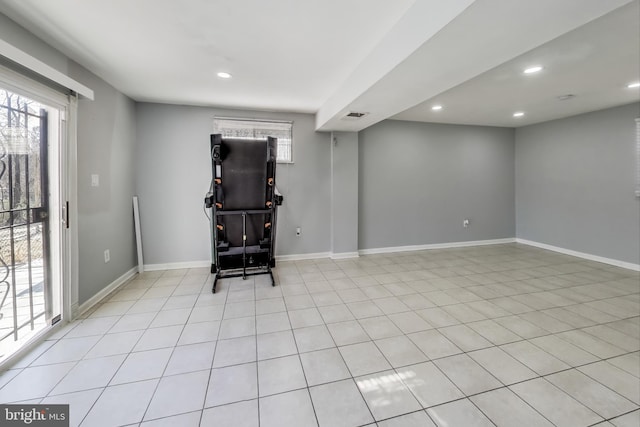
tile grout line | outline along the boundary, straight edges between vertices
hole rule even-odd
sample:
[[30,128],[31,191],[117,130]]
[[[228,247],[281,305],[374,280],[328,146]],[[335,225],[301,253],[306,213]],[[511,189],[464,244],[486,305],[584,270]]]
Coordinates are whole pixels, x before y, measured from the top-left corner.
[[[589,335],[595,340],[601,342],[606,345],[616,348],[618,347],[613,343],[603,340],[599,337],[588,332],[584,330],[592,327],[597,326],[606,325],[606,324],[619,322],[633,318],[636,316],[628,317],[620,319],[610,321],[603,323],[598,322],[594,325],[579,327],[574,328],[569,330],[556,332],[552,332],[548,331],[550,333],[538,337],[543,337],[553,335],[557,335],[561,333],[578,330]],[[587,295],[591,299],[590,301],[576,302],[572,304],[561,306],[557,305],[553,305],[547,308],[540,308],[536,309],[532,308],[528,313],[534,313],[536,312],[544,314],[544,310],[550,310],[556,308],[563,308],[568,306],[585,305],[593,302],[600,301],[604,301],[608,303],[613,303],[613,301],[609,302],[609,300],[613,300],[621,298],[625,295],[622,294],[613,296],[599,299],[593,299],[593,296]],[[586,365],[593,364],[619,357],[630,354],[636,353],[638,351],[628,351],[619,355],[611,356],[607,358],[601,358],[597,356],[596,357],[598,360],[580,365],[575,366],[571,366],[565,370],[575,369]],[[582,284],[574,286],[560,286],[553,288],[543,290],[536,292],[531,292],[528,294],[533,294],[537,293],[558,291],[559,290],[570,289],[574,287],[583,286],[588,286],[597,285],[597,281],[592,283]],[[457,303],[453,304],[447,304],[450,305],[465,304],[466,307],[474,312],[474,307],[467,304],[477,301],[489,301],[492,299],[485,298],[481,298],[477,300],[469,301],[464,302],[463,300]],[[576,347],[587,353],[590,353],[590,351],[570,342],[563,340],[565,342],[569,345],[575,346]],[[358,285],[356,282],[352,282],[357,286],[353,288],[342,289],[340,290],[358,289],[362,292],[363,287]],[[619,278],[614,280],[610,280],[604,283],[628,280],[627,276],[622,278]],[[481,315],[487,317],[487,318],[480,321],[489,320],[493,322],[496,318],[487,316],[484,313],[480,312]],[[256,330],[256,335],[255,333],[256,341],[259,334],[257,332],[257,313],[254,319]],[[531,338],[523,338],[515,342],[530,341],[537,337],[533,337]],[[452,288],[445,289],[445,290],[452,289],[464,289],[471,286],[460,286]],[[347,304],[349,303],[344,303],[344,299],[340,296],[340,297],[344,304],[341,305],[346,306],[348,310],[352,312],[351,308]],[[387,313],[383,313],[382,316],[383,316],[395,325],[392,319],[389,318]],[[378,347],[375,341],[371,337],[367,332],[367,336],[369,336],[370,340],[369,342],[373,342],[377,349]],[[255,293],[255,286],[254,288],[254,308],[257,304],[257,300]],[[296,341],[296,346],[298,357],[298,361],[299,359],[301,363],[299,349]],[[458,325],[464,325],[468,327],[469,324],[475,322],[462,322]],[[618,328],[612,328],[615,330],[624,335],[627,335],[626,332],[616,329]],[[403,296],[404,294],[394,294],[393,297],[399,299],[399,297]],[[492,342],[493,345],[486,348],[499,347],[501,346]],[[414,313],[418,310],[408,307],[411,309],[405,312],[412,312]],[[356,318],[355,320],[357,324],[361,325],[361,319]],[[546,353],[544,349],[534,343],[532,343],[542,351]],[[403,331],[401,331],[402,335],[399,336],[404,336],[408,338],[407,334]],[[439,330],[443,328],[431,328],[440,333]],[[419,295],[426,296],[419,292],[415,292],[415,295]],[[314,306],[316,310],[319,306],[314,301]],[[313,297],[311,293],[307,291],[307,296]],[[483,336],[482,334],[477,331],[473,331],[478,335]],[[289,317],[289,312],[288,307],[285,311]],[[570,312],[577,316],[581,316],[578,313]],[[607,387],[603,384],[598,382],[597,380],[593,379],[595,381],[605,387]],[[622,288],[626,285],[620,283],[620,287]],[[82,359],[78,361],[76,365],[82,361],[87,359]],[[632,310],[631,308],[625,308],[625,311]],[[513,313],[514,316],[520,317],[517,313]],[[150,326],[143,330],[147,330],[152,329]],[[595,309],[597,308],[589,307],[594,310],[599,311],[601,310]],[[551,375],[563,371],[559,371],[547,375]],[[303,373],[305,376],[305,382],[306,380],[306,374],[303,369]],[[602,312],[603,314],[607,314],[611,316],[610,313]],[[438,359],[431,359],[428,358],[426,359],[430,361]],[[325,320],[324,325],[326,329],[327,324]],[[56,340],[56,341],[60,341],[64,336]],[[368,301],[373,301],[373,298],[369,298]],[[186,325],[188,321],[183,325],[183,330]],[[448,305],[443,305],[441,306],[435,306],[438,307],[443,307]],[[382,354],[386,361],[386,356],[382,353]],[[164,372],[161,378],[165,378]],[[307,389],[310,388],[307,381]],[[636,295],[636,293],[628,294],[629,295]],[[390,364],[394,370],[397,369]],[[131,350],[128,354],[134,353]],[[566,273],[566,275],[570,275],[572,273]],[[403,280],[401,283],[407,284]],[[527,293],[522,294],[517,295],[527,295]],[[541,327],[534,323],[532,323],[538,327]],[[547,314],[549,316],[554,317],[553,315]],[[226,308],[226,302],[223,306]],[[107,335],[106,333],[101,335],[103,336]],[[548,354],[552,357],[556,357],[550,354]],[[229,296],[228,292],[225,297]],[[609,270],[601,270],[606,272]],[[353,277],[349,277],[352,281]],[[334,293],[338,291],[334,289]],[[414,295],[414,294],[405,294],[407,295]],[[283,299],[287,296],[283,295]],[[291,330],[293,334],[293,326]],[[257,342],[256,344],[256,352],[257,350]],[[467,354],[467,352],[463,352],[463,354]],[[480,365],[485,370],[484,366]],[[553,277],[551,275],[546,277]],[[304,283],[301,284],[306,287]],[[337,350],[340,348],[336,346]],[[625,349],[618,349],[622,351]],[[357,276],[360,277],[366,277],[364,276]],[[580,274],[584,274],[582,271]],[[478,286],[477,284],[472,286]],[[288,296],[294,296],[293,294]],[[524,312],[519,314],[525,314]],[[218,335],[220,330],[218,329]],[[46,366],[45,364],[40,366]],[[166,371],[166,365],[165,367],[165,373]],[[527,382],[532,379],[528,379]],[[510,317],[508,316],[502,316],[505,317]],[[563,265],[562,263],[558,265]],[[383,284],[379,286],[384,286]],[[193,311],[193,306],[191,310]],[[156,317],[161,310],[160,311],[156,315]],[[524,318],[523,320],[527,321]],[[510,385],[517,384],[515,383]],[[504,387],[508,387],[507,388],[511,385]],[[557,319],[561,321],[563,320]],[[471,352],[472,350],[468,351]],[[410,288],[415,289],[416,288]],[[335,340],[334,343],[335,346]],[[175,345],[174,348],[175,351]],[[164,308],[164,303],[163,306]],[[290,317],[289,320],[290,322]],[[455,319],[458,320],[460,319]],[[572,326],[574,325],[569,325]],[[333,336],[332,339],[333,341]],[[135,343],[134,346],[135,348]],[[501,344],[504,345],[506,344]],[[257,360],[257,355],[256,358]],[[512,357],[514,356],[509,356]],[[344,358],[343,361],[344,363]],[[312,403],[313,405],[313,400]]]
[[[334,347],[340,357],[340,359],[344,365],[351,376],[350,378],[355,386],[370,415],[374,423],[376,423],[375,417],[364,396],[361,390],[358,386],[356,381],[343,356],[339,349],[339,347],[335,341],[335,339],[326,325],[327,325],[320,312],[320,316],[323,321],[323,325],[327,331],[335,347]],[[332,383],[347,380],[345,379],[338,380],[314,385],[314,387]],[[318,349],[317,351],[327,350],[325,349]],[[302,354],[314,352],[310,351],[308,352]],[[303,367],[303,373],[304,371],[304,365]],[[316,307],[317,310],[317,304]]]
[[[108,381],[106,386],[102,390],[85,414],[79,424],[80,427],[84,423],[91,411],[95,406],[109,386],[110,383],[113,379],[119,370],[125,362],[131,352],[129,352],[125,357],[122,362],[119,368],[114,373],[110,380]],[[132,347],[132,351],[133,350],[142,337],[143,334],[141,334]],[[155,283],[159,277],[157,277],[153,283]],[[105,333],[103,336],[107,334]]]
[[260,427],[261,423],[261,398],[260,394],[259,367],[258,341],[258,327],[257,320],[258,316],[257,311],[257,301],[255,298],[255,277],[254,280],[254,290],[253,288],[254,296],[254,327],[256,332],[255,339],[255,354],[256,360],[255,364],[256,368],[256,387],[257,417],[257,421],[258,427]]
[[[169,356],[165,365],[164,366],[161,376],[157,378],[157,382],[146,406],[141,418],[139,422],[140,423],[144,422],[146,416],[156,394],[164,377],[164,373],[165,373],[168,365],[175,350],[175,348],[185,327],[186,327],[187,321],[185,321],[184,325],[183,325],[181,333],[176,341],[176,345],[174,345]],[[129,355],[131,354],[146,332],[147,331],[149,330],[151,325],[156,318],[160,315],[160,313],[165,306],[169,301],[169,299],[167,299],[167,300],[153,318],[143,333],[140,338],[129,353]],[[173,292],[177,289],[176,285],[176,289],[173,290],[172,294],[173,296]],[[162,278],[163,276],[164,275],[159,276]],[[194,300],[194,304],[195,306],[195,302]],[[182,279],[184,278],[183,276]]]
[[[291,332],[296,350],[297,359],[300,364],[306,386],[307,395],[309,398],[314,415],[317,427],[321,425],[320,424],[314,402],[312,397],[310,388],[306,373],[302,361],[297,341],[295,337],[294,331],[293,327],[291,323],[290,312],[286,304],[286,298],[284,298],[284,302],[289,323],[290,326],[292,327]],[[314,306],[315,309],[315,303]]]

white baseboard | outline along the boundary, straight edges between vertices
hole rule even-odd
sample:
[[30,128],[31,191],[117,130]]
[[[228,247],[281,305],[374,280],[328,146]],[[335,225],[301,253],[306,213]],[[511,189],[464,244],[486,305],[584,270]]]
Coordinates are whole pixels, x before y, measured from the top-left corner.
[[173,263],[151,264],[144,264],[144,270],[147,271],[169,270],[178,269],[183,269],[196,268],[211,267],[211,261],[206,260],[204,261],[197,261],[179,262]]
[[305,260],[325,258],[331,258],[331,252],[322,252],[320,253],[308,253],[304,254],[282,255],[276,255],[276,261],[294,261]]
[[635,271],[640,271],[640,264],[636,264],[599,256],[572,250],[538,242],[517,238],[516,243],[522,244],[552,251],[592,261],[599,262],[623,268]]
[[73,318],[75,318],[91,308],[120,287],[132,279],[137,273],[138,268],[136,266],[123,274],[92,297],[81,305],[78,306],[78,302],[72,303],[72,308]]
[[[616,266],[636,271],[640,271],[640,265],[588,254],[518,238],[504,238],[500,239],[452,242],[432,244],[403,246],[363,249],[356,252],[347,252],[337,253],[327,252],[281,255],[276,256],[276,261],[295,261],[327,258],[336,259],[341,259],[356,258],[361,255],[382,254],[387,253],[417,251],[435,249],[442,249],[468,247],[514,243],[520,243],[586,259]],[[212,261],[195,261],[159,264],[148,264],[144,266],[145,271],[151,271],[177,269],[210,267]],[[134,273],[137,268],[133,268]]]
[[358,250],[354,252],[349,252],[331,253],[330,256],[331,259],[336,260],[343,259],[358,258],[360,254],[359,254]]
[[359,250],[359,254],[362,255],[378,254],[400,252],[417,251],[433,249],[443,249],[465,247],[513,243],[517,240],[514,238],[503,238],[505,239],[482,240],[475,241],[455,242],[433,244],[402,246],[378,248],[366,249]]
[[[157,264],[147,264],[143,267],[145,271],[153,271],[179,269],[196,268],[211,267],[211,261],[190,261],[188,262],[167,263]],[[333,254],[330,252],[323,252],[319,253],[309,253],[285,255],[276,255],[276,261],[294,261],[315,259],[330,258],[335,255],[342,255],[342,253],[338,254]],[[355,252],[353,253],[345,253],[349,256],[343,256],[346,258],[357,257],[359,253]]]
[[[208,260],[206,261],[195,261],[171,263],[153,264],[144,264],[144,271],[154,271],[165,270],[180,269],[197,268],[210,267],[212,262]],[[281,255],[276,255],[276,261],[294,261],[316,259],[329,258],[333,255],[329,252],[322,252],[320,253],[307,253],[303,254]],[[349,257],[359,256],[357,253],[349,253]]]

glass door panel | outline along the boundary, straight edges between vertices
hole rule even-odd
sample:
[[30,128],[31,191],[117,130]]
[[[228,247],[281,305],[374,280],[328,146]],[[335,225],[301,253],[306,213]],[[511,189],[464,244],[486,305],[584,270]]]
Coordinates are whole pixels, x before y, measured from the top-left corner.
[[49,177],[48,173],[49,113],[52,108],[0,87],[0,362],[37,334],[56,322],[59,318],[61,308],[58,299],[52,296],[61,294],[54,286],[62,285],[51,281],[50,250],[56,245],[51,245],[49,216]]

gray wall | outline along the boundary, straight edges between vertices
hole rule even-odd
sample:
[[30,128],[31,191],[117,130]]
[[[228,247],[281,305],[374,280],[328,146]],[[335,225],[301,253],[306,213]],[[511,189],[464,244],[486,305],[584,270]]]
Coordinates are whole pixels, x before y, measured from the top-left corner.
[[640,103],[625,106],[521,128],[516,130],[516,211],[517,237],[577,251],[637,264],[640,260],[640,201],[634,197],[636,167],[635,158],[635,118],[640,116]]
[[[514,193],[514,129],[487,127],[435,124],[387,120],[361,131],[359,137],[359,248],[363,249],[506,238],[515,236]],[[470,227],[465,229],[462,224],[464,218],[470,218]]]
[[[95,101],[80,99],[78,107],[77,145],[78,165],[77,172],[78,184],[79,305],[83,303],[137,264],[132,204],[135,186],[135,140],[136,132],[135,103],[102,80],[70,60],[69,67],[69,76],[94,90]],[[99,174],[99,187],[91,187],[91,174]],[[104,263],[104,252],[108,248],[110,252],[110,263]]]
[[[145,264],[159,264],[210,260],[209,225],[203,211],[203,199],[210,185],[211,171],[209,152],[209,136],[212,132],[214,115],[254,118],[270,118],[280,120],[293,120],[293,164],[277,164],[277,187],[284,197],[284,204],[279,208],[277,246],[277,255],[325,252],[329,250],[330,184],[330,147],[328,134],[314,132],[314,115],[258,112],[146,103],[138,103],[137,108],[137,158],[136,165],[137,193],[140,198],[140,205]],[[295,227],[302,227],[302,235],[296,238]]]
[[63,54],[46,43],[13,21],[5,15],[0,12],[0,38],[3,40],[63,73],[67,73],[68,63],[68,58]]
[[333,132],[332,136],[331,149],[331,180],[332,184],[331,203],[331,252],[334,254],[358,252],[358,144],[359,133],[353,132]]
[[[135,110],[133,102],[101,79],[74,62],[0,13],[0,37],[22,50],[94,90],[95,101],[81,100],[78,107],[78,149],[77,153],[78,173],[78,205],[79,277],[78,304],[83,303],[136,265],[131,202],[135,185],[133,172],[134,166]],[[100,174],[100,188],[90,187],[90,176],[93,172]],[[104,264],[103,252],[106,248],[111,250],[111,263]]]

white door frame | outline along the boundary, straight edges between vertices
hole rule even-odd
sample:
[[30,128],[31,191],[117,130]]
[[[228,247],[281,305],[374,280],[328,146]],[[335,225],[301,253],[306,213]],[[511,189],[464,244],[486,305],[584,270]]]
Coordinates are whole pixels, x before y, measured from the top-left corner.
[[[18,351],[4,360],[0,366],[8,366],[64,324],[72,320],[78,299],[78,237],[77,206],[77,94],[67,95],[0,65],[0,86],[57,109],[60,113],[57,128],[59,145],[57,149],[57,171],[57,176],[50,176],[49,185],[56,190],[50,199],[50,227],[58,230],[57,242],[50,242],[58,247],[52,247],[52,252],[57,251],[57,268],[53,269],[51,279],[60,284],[61,300],[60,312],[62,316],[62,321],[36,335]],[[68,217],[68,228],[61,224],[64,215]],[[68,212],[63,212],[61,208],[66,205],[67,201],[69,206]]]

